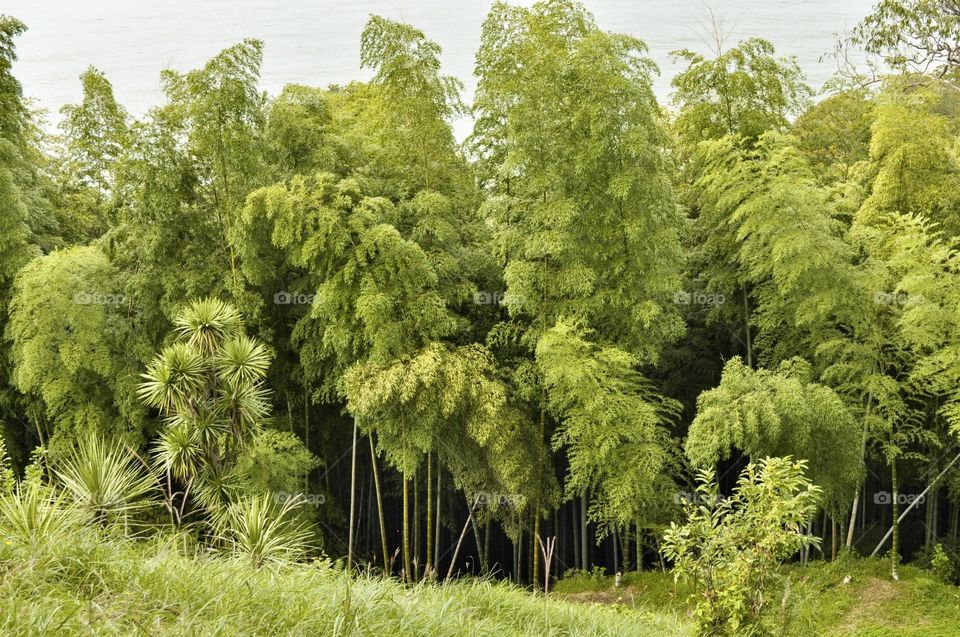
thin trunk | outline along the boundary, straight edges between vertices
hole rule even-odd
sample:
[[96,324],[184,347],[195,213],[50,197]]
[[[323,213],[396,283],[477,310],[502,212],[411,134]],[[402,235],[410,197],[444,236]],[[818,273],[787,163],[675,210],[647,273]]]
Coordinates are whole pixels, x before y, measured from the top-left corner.
[[405,582],[412,582],[411,571],[410,539],[409,516],[409,478],[406,469],[403,473],[402,496],[402,556]]
[[[439,547],[441,528],[440,524],[441,514],[441,480],[442,468],[438,459],[437,467],[436,492],[435,537],[435,544]],[[434,554],[434,559],[433,570],[437,575],[439,572],[439,551],[435,547]]]
[[636,571],[640,573],[643,569],[643,541],[642,536],[643,532],[638,519],[636,526],[636,544],[637,562]]
[[585,490],[581,496],[581,521],[580,532],[581,546],[582,568],[585,572],[589,570],[588,541],[587,514],[587,494]]
[[826,551],[828,535],[828,513],[826,509],[824,509],[822,518],[821,539],[821,545],[820,550],[822,559],[826,561]]
[[354,532],[355,520],[356,476],[357,444],[358,428],[355,420],[353,429],[352,448],[351,476],[350,497],[350,501],[348,541],[347,571],[352,570],[355,530]]
[[459,552],[468,529],[473,519],[473,511],[479,501],[479,497],[477,497],[474,502],[473,506],[468,509],[468,518],[465,522],[457,543],[444,581],[449,580],[452,576],[455,567]]
[[385,518],[383,507],[381,489],[378,469],[377,464],[377,457],[372,432],[368,437],[370,447],[372,468],[375,485],[378,513],[383,564],[384,573],[389,576],[390,561],[387,542]]
[[[859,484],[855,492],[855,496],[852,503],[851,514],[846,541],[846,549],[852,548],[858,501],[860,497],[861,489],[866,487],[864,484]],[[868,423],[873,401],[872,392],[869,392],[863,427],[861,445],[861,462],[865,458],[866,448]]]
[[432,497],[433,493],[432,468],[432,453],[428,452],[427,463],[427,479],[426,508],[426,545],[425,568],[425,577],[429,579],[432,569],[434,545],[433,522],[433,502]]
[[837,520],[835,516],[831,516],[831,561],[836,560],[838,545],[838,526]]
[[485,522],[484,535],[484,545],[483,552],[481,556],[481,566],[482,572],[485,576],[489,571],[490,538],[491,532],[491,525],[489,517]]
[[[478,558],[481,563],[481,569],[483,560],[482,553],[483,555],[483,550],[482,546],[483,542],[476,519],[475,517],[471,517],[472,521],[472,527],[475,538],[475,542],[477,547],[478,554]],[[468,507],[470,503],[469,500],[467,500]]]
[[421,546],[420,541],[420,529],[421,525],[420,521],[419,508],[418,473],[414,472],[412,479],[413,503],[413,516],[412,553],[411,566],[412,564],[411,579],[417,581],[419,575],[418,570],[421,562],[420,557],[420,550]]
[[574,560],[573,559],[574,566],[578,569],[582,567],[580,532],[580,518],[577,509],[577,500],[575,499],[570,501],[572,514],[571,518],[572,526],[572,533]]
[[[933,480],[924,490],[896,519],[898,522],[903,520],[912,509],[923,500],[927,493],[960,458],[960,452],[951,461]],[[893,532],[893,528],[891,528],[880,541],[869,557],[875,557],[885,543],[890,537]]]
[[612,562],[615,572],[618,568],[619,561],[620,555],[619,550],[619,539],[617,530],[615,525],[613,531],[611,538],[612,544],[613,558]]
[[[539,481],[538,488],[538,499],[534,503],[534,524],[532,554],[531,578],[533,589],[536,590],[539,584],[539,572],[540,552],[537,546],[540,537],[541,529],[541,521],[539,497],[539,492],[543,487],[543,468],[541,464],[538,477]],[[545,410],[541,405],[539,423],[539,440],[542,442],[545,435]],[[544,395],[544,404],[546,399]]]
[[[305,405],[304,418],[304,444],[307,449],[310,450],[309,437],[309,394],[308,396],[306,385],[304,385],[304,401]],[[304,476],[304,489],[305,491],[309,490],[309,472],[308,470]]]
[[742,288],[743,292],[743,301],[745,313],[744,323],[745,333],[745,340],[747,359],[747,364],[748,368],[753,368],[753,358],[752,341],[750,327],[750,310],[747,290],[745,284]]
[[955,544],[957,540],[957,532],[960,531],[960,507],[957,506],[956,502],[950,502],[950,534]]
[[899,580],[898,567],[899,557],[898,553],[899,549],[899,515],[898,492],[897,467],[896,459],[893,459],[891,463],[892,491],[892,533],[891,564],[892,568],[891,575],[894,580]]

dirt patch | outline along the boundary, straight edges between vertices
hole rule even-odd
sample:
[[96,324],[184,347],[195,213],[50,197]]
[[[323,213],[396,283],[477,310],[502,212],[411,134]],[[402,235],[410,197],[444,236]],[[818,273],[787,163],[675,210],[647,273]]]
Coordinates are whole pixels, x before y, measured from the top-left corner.
[[885,618],[891,602],[897,598],[900,594],[898,583],[870,576],[864,579],[858,588],[857,597],[857,602],[840,623],[841,628],[853,634],[861,623],[865,622],[875,624],[879,618]]

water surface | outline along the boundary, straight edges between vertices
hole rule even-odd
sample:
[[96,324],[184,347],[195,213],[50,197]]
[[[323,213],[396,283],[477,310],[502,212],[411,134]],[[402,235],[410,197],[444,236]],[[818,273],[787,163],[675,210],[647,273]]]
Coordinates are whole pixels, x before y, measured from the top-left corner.
[[[472,69],[483,20],[491,4],[490,0],[356,0],[3,0],[0,10],[25,22],[30,29],[18,42],[19,57],[15,70],[27,93],[55,119],[60,106],[80,99],[79,74],[91,64],[105,72],[113,84],[118,99],[135,115],[162,101],[158,75],[163,68],[185,70],[199,66],[218,51],[248,36],[262,39],[266,45],[261,86],[273,94],[290,81],[320,86],[368,77],[359,64],[359,37],[367,17],[372,13],[412,23],[442,45],[445,72],[463,79],[468,101],[473,89]],[[795,56],[812,84],[818,88],[835,70],[834,63],[819,58],[833,47],[837,35],[852,27],[870,10],[871,0],[725,0],[708,4],[700,0],[585,0],[603,29],[630,33],[644,40],[662,71],[654,86],[660,101],[668,100],[670,79],[677,71],[668,52],[685,47],[706,52],[711,9],[723,22],[730,43],[753,34],[771,40],[780,54]],[[457,128],[461,137],[470,126],[462,121]]]

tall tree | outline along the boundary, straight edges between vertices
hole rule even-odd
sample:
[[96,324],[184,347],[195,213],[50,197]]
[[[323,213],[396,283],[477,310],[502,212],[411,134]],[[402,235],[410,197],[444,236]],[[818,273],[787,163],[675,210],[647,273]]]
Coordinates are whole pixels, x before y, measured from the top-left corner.
[[[536,364],[533,375],[517,374],[539,415],[540,436],[545,441],[548,414],[559,425],[552,437],[583,473],[569,480],[570,494],[620,478],[613,473],[624,466],[606,454],[579,454],[590,447],[585,434],[607,440],[630,439],[660,446],[646,417],[631,421],[634,429],[627,433],[609,430],[622,425],[616,418],[588,420],[587,397],[563,379],[563,373],[590,358],[591,344],[570,348],[550,347],[547,343],[574,328],[598,344],[603,355],[622,361],[619,375],[631,367],[655,362],[663,344],[683,332],[681,320],[665,301],[678,286],[679,238],[682,222],[670,183],[665,131],[649,82],[655,67],[644,55],[646,46],[634,37],[601,31],[580,3],[540,1],[528,9],[495,3],[484,25],[476,70],[478,85],[474,108],[477,124],[470,142],[492,198],[484,211],[494,230],[494,249],[504,267],[505,305],[522,327],[522,339]],[[650,396],[639,391],[637,378],[616,383],[611,395],[631,400]],[[550,497],[547,491],[533,506],[535,537]],[[539,557],[534,551],[532,567],[536,584]],[[643,487],[638,481],[634,495],[642,498]],[[652,404],[645,413],[657,414]]]

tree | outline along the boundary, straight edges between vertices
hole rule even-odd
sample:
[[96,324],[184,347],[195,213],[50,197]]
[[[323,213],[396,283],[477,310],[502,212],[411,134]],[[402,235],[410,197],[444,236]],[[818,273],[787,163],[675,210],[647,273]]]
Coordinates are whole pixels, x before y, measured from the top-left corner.
[[736,490],[728,499],[721,496],[711,468],[699,473],[698,502],[687,504],[687,523],[682,525],[672,524],[664,539],[665,554],[673,561],[674,578],[691,578],[703,592],[695,611],[699,634],[706,635],[765,634],[775,628],[775,621],[771,616],[775,591],[782,588],[782,577],[778,572],[780,564],[802,548],[818,545],[819,539],[803,533],[803,525],[816,509],[821,490],[804,477],[806,463],[786,458],[769,457],[748,465],[739,478]]
[[[6,326],[15,275],[38,251],[32,243],[30,218],[20,181],[26,161],[28,114],[23,98],[21,85],[12,74],[12,67],[16,57],[14,40],[27,29],[24,24],[12,18],[0,14],[0,208],[3,212],[0,216],[0,326]],[[18,414],[19,408],[8,370],[4,367],[0,375],[0,407],[2,414],[3,435],[9,444],[19,439],[16,430],[25,426]],[[2,360],[9,360],[10,352],[5,343],[0,352]],[[11,451],[22,457],[20,445],[10,444]]]
[[237,269],[232,236],[235,221],[247,193],[262,183],[263,159],[264,96],[257,86],[262,58],[263,42],[248,39],[221,52],[201,69],[182,74],[167,70],[162,75],[164,89],[171,103],[167,106],[168,114],[186,129],[190,155],[199,161],[198,171],[200,175],[195,191],[210,207],[221,225],[221,234],[229,251],[229,266],[234,287],[238,286]]
[[882,0],[875,5],[873,10],[853,31],[849,39],[850,43],[861,47],[868,53],[880,56],[884,63],[899,71],[915,73],[928,79],[947,79],[952,82],[952,74],[960,64],[957,43],[960,32],[960,5],[954,0]]
[[735,358],[726,364],[719,386],[701,394],[697,401],[698,412],[690,427],[685,444],[687,457],[694,468],[707,469],[730,457],[736,449],[752,458],[771,456],[792,456],[804,461],[808,478],[823,489],[823,504],[837,514],[843,512],[849,494],[863,478],[861,451],[862,429],[839,396],[828,387],[812,382],[812,366],[800,358],[783,361],[776,370],[754,370],[744,365],[741,359]]
[[673,79],[673,101],[678,110],[675,125],[682,144],[691,149],[699,142],[734,134],[753,141],[766,131],[786,129],[791,117],[802,112],[812,94],[795,60],[791,58],[776,58],[774,47],[769,41],[759,38],[750,38],[727,50],[723,50],[722,41],[718,43],[712,59],[690,50],[681,50],[673,53],[674,59],[687,63],[687,68]]
[[151,433],[143,408],[133,399],[137,369],[146,357],[143,343],[135,333],[134,301],[123,293],[123,276],[96,247],[74,247],[34,259],[17,276],[8,329],[14,365],[13,381],[18,389],[35,401],[35,425],[42,442],[48,445],[54,456],[61,455],[79,441],[94,434],[123,441],[137,448]]
[[[572,325],[595,340],[606,354],[627,367],[655,362],[662,346],[683,332],[681,320],[664,299],[678,287],[681,218],[670,183],[665,131],[649,83],[655,66],[644,56],[647,47],[636,38],[601,31],[583,6],[572,2],[538,2],[528,9],[495,3],[484,25],[476,71],[478,83],[474,112],[477,124],[470,142],[491,197],[484,210],[494,232],[494,248],[503,268],[505,306],[524,332],[521,339],[528,353],[515,374],[526,385],[521,390],[539,413],[540,439],[545,441],[548,410],[552,404],[558,427],[553,439],[572,451],[589,444],[580,437],[586,432],[607,439],[655,440],[645,431],[622,433],[594,427],[614,425],[614,418],[578,423],[578,415],[585,415],[584,395],[554,395],[572,388],[561,376],[590,354],[571,359],[561,354],[580,353],[581,348],[553,349],[542,342],[551,334],[569,333]],[[592,483],[595,476],[623,465],[602,453],[588,458],[612,463],[605,467],[587,466],[576,480],[580,486]],[[540,522],[549,492],[534,503],[534,536],[539,535]],[[611,394],[628,402],[618,394],[637,390],[634,378]],[[536,584],[539,554],[534,550],[532,572]],[[544,380],[552,374],[557,378],[551,389]],[[643,497],[639,483],[633,496]],[[642,416],[632,426],[649,422]],[[658,412],[652,404],[644,413]]]
[[[181,519],[188,496],[193,496],[211,515],[223,514],[233,498],[239,476],[233,470],[245,450],[253,443],[270,414],[269,390],[264,383],[271,356],[262,344],[243,333],[241,316],[232,305],[216,299],[204,299],[188,305],[175,320],[174,342],[165,347],[148,366],[137,393],[145,405],[158,410],[164,420],[164,428],[154,448],[155,458],[166,476],[167,506],[172,518]],[[174,478],[183,484],[179,507],[175,506]]]

